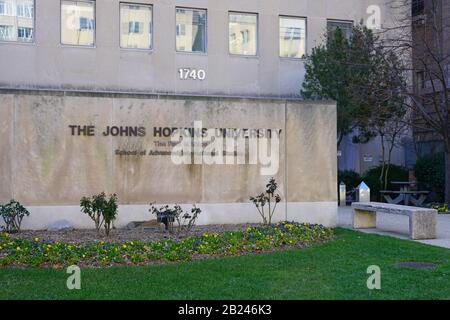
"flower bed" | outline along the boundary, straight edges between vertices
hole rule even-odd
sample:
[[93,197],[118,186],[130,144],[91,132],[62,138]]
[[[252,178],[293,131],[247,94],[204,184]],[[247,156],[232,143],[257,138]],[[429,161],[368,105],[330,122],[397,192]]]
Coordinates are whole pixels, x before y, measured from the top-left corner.
[[441,204],[437,203],[435,203],[431,205],[431,209],[432,208],[438,211],[439,214],[450,214],[450,210],[449,206],[445,203]]
[[281,248],[294,247],[304,247],[316,243],[327,241],[333,238],[333,230],[319,225],[303,224],[283,222],[269,226],[249,227],[243,231],[229,231],[221,233],[206,233],[201,236],[191,236],[178,241],[171,239],[147,242],[139,241],[133,241],[121,243],[99,242],[84,244],[71,244],[67,243],[42,241],[38,238],[31,240],[13,239],[7,234],[0,234],[0,266],[39,267],[52,267],[59,268],[75,264],[79,266],[90,266],[95,267],[117,265],[140,265],[159,261],[163,262],[172,261],[186,261],[198,258],[213,256],[227,256],[270,251]]

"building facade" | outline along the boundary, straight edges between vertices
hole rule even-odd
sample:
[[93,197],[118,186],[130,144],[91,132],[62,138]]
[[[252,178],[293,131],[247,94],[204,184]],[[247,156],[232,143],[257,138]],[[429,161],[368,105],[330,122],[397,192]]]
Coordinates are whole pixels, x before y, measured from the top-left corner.
[[[270,176],[277,178],[282,199],[275,215],[277,221],[284,219],[333,225],[337,223],[336,109],[333,103],[312,103],[298,99],[304,75],[304,55],[325,38],[327,28],[339,27],[350,31],[351,24],[373,18],[380,28],[390,19],[382,1],[348,0],[249,0],[245,1],[169,0],[139,0],[128,2],[113,0],[0,0],[0,190],[0,203],[15,198],[26,205],[33,214],[24,223],[27,228],[43,228],[57,219],[67,219],[77,227],[90,227],[89,219],[80,213],[79,198],[101,192],[117,193],[121,204],[117,227],[134,220],[149,219],[148,203],[177,203],[187,206],[195,202],[204,210],[199,223],[257,222],[260,218],[248,198],[261,192]],[[216,145],[207,162],[195,162],[195,150],[186,152],[189,159],[173,159],[173,134],[197,129],[198,124],[226,136],[244,137],[243,150]],[[201,146],[211,149],[215,138]],[[255,159],[251,158],[253,141],[257,151]],[[232,158],[216,158],[224,152]]]
[[[413,77],[414,83],[413,88],[415,97],[421,100],[429,109],[429,115],[436,118],[440,123],[439,117],[444,117],[450,110],[446,111],[441,109],[442,97],[445,91],[450,92],[450,0],[434,0],[430,1],[418,0],[414,0],[412,3],[411,13],[412,17],[412,49]],[[414,129],[414,138],[418,154],[421,156],[435,153],[444,152],[445,148],[443,140],[441,135],[437,134],[436,130],[430,130],[430,127],[418,116],[416,119],[416,125]],[[450,104],[447,97],[447,106]],[[436,103],[441,106],[436,107]]]
[[372,5],[379,5],[381,24],[388,23],[390,17],[383,0],[288,0],[266,1],[255,0],[241,1],[237,0],[221,1],[193,0],[182,1],[168,0],[141,0],[122,2],[118,0],[77,1],[67,0],[0,0],[0,88],[8,88],[101,91],[114,91],[181,94],[274,97],[297,97],[299,93],[304,74],[302,57],[324,39],[327,25],[348,28],[349,24],[367,20],[373,13],[367,9]]

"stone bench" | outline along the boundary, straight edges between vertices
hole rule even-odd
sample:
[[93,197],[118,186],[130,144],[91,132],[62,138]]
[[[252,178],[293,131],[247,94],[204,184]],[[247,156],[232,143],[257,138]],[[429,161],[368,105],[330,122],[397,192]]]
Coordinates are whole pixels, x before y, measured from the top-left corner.
[[377,212],[400,215],[405,215],[409,217],[409,235],[412,240],[425,239],[436,239],[437,210],[425,208],[406,206],[385,203],[369,202],[352,202],[353,214],[353,219],[352,224],[355,229],[376,228],[376,214]]

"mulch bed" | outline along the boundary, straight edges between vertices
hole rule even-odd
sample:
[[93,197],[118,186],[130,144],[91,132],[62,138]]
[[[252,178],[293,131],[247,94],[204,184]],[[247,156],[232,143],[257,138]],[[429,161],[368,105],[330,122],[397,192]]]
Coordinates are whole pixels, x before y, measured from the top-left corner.
[[195,235],[200,236],[206,233],[220,233],[226,231],[240,231],[244,230],[249,226],[257,226],[260,224],[229,224],[225,225],[213,225],[195,226],[188,235],[184,234],[177,235],[166,232],[155,226],[143,228],[139,227],[130,230],[126,229],[112,229],[108,238],[103,231],[99,234],[96,230],[88,229],[76,229],[59,231],[33,230],[23,230],[17,234],[12,234],[10,238],[17,239],[22,239],[31,240],[38,238],[42,241],[59,242],[79,244],[105,241],[103,242],[119,243],[133,241],[141,241],[148,242],[171,238],[180,240],[186,237]]

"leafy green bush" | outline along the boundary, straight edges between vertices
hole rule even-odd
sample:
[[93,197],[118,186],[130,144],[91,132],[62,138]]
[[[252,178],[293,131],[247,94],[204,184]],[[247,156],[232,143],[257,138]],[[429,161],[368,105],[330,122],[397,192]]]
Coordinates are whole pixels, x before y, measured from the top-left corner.
[[[382,167],[380,164],[380,166],[374,167],[370,169],[363,175],[362,180],[369,186],[371,194],[371,201],[380,201],[381,199],[380,191],[384,190],[384,186],[380,182],[380,178]],[[408,181],[409,177],[407,169],[401,166],[390,164],[389,171],[387,179],[388,183],[387,188],[389,190],[399,190],[399,186],[393,185],[389,182],[396,181]]]
[[436,153],[419,158],[416,163],[415,169],[415,173],[420,190],[426,190],[431,191],[430,198],[437,202],[442,202],[444,198],[445,182],[445,158],[444,153]]
[[21,204],[13,199],[8,203],[4,205],[0,205],[0,217],[2,217],[5,223],[5,226],[2,226],[2,230],[7,232],[12,233],[20,232],[20,229],[22,221],[25,216],[29,216],[30,214],[26,208]]
[[429,207],[438,211],[438,213],[446,214],[450,213],[450,206],[445,203],[432,203]]
[[116,194],[112,194],[106,201],[104,207],[102,211],[102,216],[103,214],[105,232],[107,236],[110,234],[111,227],[113,222],[116,220],[118,213],[117,195]]
[[129,265],[135,265],[144,264],[156,261],[184,261],[207,255],[212,256],[234,256],[243,254],[274,250],[275,248],[292,247],[303,247],[330,240],[334,237],[333,230],[320,225],[281,222],[270,226],[250,227],[243,231],[231,231],[220,233],[205,233],[201,236],[191,236],[179,241],[172,239],[167,239],[149,242],[133,241],[122,243],[97,242],[86,244],[77,244],[58,242],[49,242],[41,241],[37,238],[33,240],[12,239],[8,234],[0,234],[0,266],[6,266],[35,267],[39,266],[60,268],[75,264],[82,266],[106,266],[122,264]]
[[175,205],[172,209],[170,206],[166,205],[159,208],[155,207],[152,203],[149,211],[157,217],[157,221],[164,224],[166,228],[169,232],[174,232],[174,227],[173,225],[176,220],[178,227],[177,225],[176,231],[179,235],[182,232],[189,233],[195,225],[197,219],[199,214],[201,213],[201,209],[197,208],[195,204],[193,206],[190,213],[183,211],[179,205]]
[[[266,191],[257,196],[249,198],[253,202],[262,218],[265,225],[271,224],[272,218],[275,212],[276,207],[279,202],[281,202],[281,198],[280,195],[275,193],[277,191],[278,185],[275,179],[271,178],[269,182],[266,186]],[[267,203],[267,212],[264,211]]]
[[362,181],[361,177],[357,172],[350,170],[343,170],[338,172],[338,185],[342,182],[344,182],[346,186],[346,190],[349,191],[356,188],[361,182]]
[[106,195],[103,191],[101,194],[95,195],[91,197],[83,197],[80,201],[80,205],[82,209],[82,212],[86,214],[94,221],[97,232],[99,232],[104,225],[106,235],[109,235],[113,221],[116,219],[118,213],[117,194],[111,194],[108,199]]

